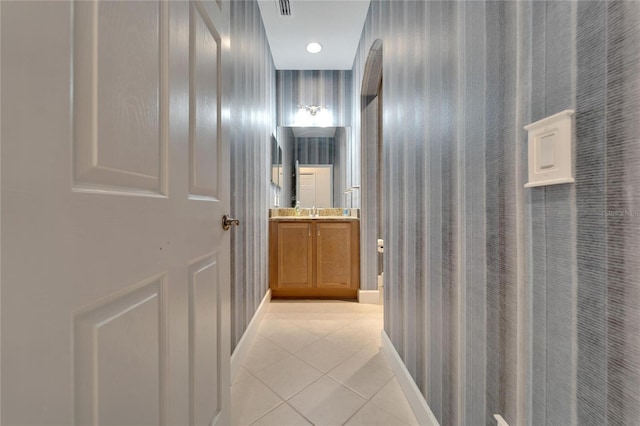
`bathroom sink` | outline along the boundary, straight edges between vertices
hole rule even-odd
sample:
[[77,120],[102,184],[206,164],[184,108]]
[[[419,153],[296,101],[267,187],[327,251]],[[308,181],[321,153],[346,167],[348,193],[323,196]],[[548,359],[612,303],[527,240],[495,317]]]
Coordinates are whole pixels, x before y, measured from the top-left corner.
[[[314,209],[304,208],[300,210],[301,215],[295,215],[295,208],[272,208],[269,212],[270,219],[273,220],[359,220],[359,209],[327,208],[323,208],[317,209],[318,213],[317,215],[310,215]],[[350,213],[349,215],[343,215],[344,210]]]
[[272,220],[357,220],[357,217],[349,216],[304,216],[279,216],[271,217]]

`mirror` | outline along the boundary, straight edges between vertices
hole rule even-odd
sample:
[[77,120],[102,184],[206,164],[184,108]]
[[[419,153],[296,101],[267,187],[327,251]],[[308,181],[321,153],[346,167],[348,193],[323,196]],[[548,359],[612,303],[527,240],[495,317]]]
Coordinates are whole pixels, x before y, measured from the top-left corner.
[[271,171],[270,175],[271,181],[270,197],[271,201],[271,207],[280,207],[282,196],[282,150],[276,137],[272,135],[271,140]]
[[280,178],[281,172],[280,170],[282,162],[282,150],[278,143],[277,138],[272,135],[271,140],[271,170],[272,168],[271,176],[271,183],[277,187],[281,186],[280,183]]
[[281,207],[293,207],[299,199],[303,208],[320,207],[345,207],[346,158],[346,148],[351,129],[347,127],[278,127],[278,140],[282,148],[282,166],[279,181],[282,189],[281,202]]

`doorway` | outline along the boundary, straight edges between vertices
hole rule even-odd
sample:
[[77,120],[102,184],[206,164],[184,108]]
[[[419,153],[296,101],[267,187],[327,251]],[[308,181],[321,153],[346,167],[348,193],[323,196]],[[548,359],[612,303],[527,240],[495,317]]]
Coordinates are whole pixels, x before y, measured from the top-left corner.
[[299,166],[299,194],[298,199],[303,207],[331,208],[334,204],[332,198],[332,192],[333,184],[332,180],[333,171],[331,165],[313,165],[315,166]]
[[383,51],[382,40],[378,39],[371,46],[365,66],[361,91],[361,183],[361,289],[367,291],[378,291],[381,303],[384,290],[382,253],[384,228],[383,205],[383,172],[382,105]]

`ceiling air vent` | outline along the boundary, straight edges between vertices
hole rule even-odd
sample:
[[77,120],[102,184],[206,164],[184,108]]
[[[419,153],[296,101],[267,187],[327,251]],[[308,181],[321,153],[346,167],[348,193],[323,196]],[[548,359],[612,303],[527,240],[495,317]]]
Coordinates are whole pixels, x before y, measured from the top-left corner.
[[292,16],[290,1],[291,0],[277,0],[278,4],[278,8],[281,16],[285,16],[288,17]]

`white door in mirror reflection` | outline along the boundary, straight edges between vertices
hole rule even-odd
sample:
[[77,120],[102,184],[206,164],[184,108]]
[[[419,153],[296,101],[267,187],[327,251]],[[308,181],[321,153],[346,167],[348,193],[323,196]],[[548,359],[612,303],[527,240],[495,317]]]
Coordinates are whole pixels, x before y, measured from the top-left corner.
[[332,207],[332,195],[331,191],[332,185],[331,166],[326,166],[322,167],[300,167],[300,189],[299,200],[303,208],[310,208],[314,206],[320,208],[328,208]]

